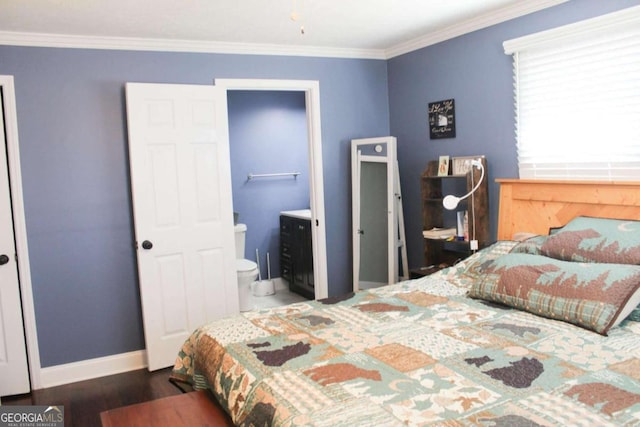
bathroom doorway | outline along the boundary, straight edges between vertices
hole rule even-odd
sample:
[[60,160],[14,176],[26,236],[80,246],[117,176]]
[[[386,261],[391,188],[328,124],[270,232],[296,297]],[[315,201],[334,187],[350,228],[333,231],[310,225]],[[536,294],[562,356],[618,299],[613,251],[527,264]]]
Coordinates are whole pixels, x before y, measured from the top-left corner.
[[[258,248],[262,279],[266,279],[270,272],[281,295],[254,298],[257,308],[285,304],[305,299],[282,289],[288,282],[280,280],[280,239],[279,212],[309,210],[312,231],[315,298],[328,297],[324,220],[319,112],[318,99],[318,82],[300,81],[249,80],[216,80],[215,85],[226,87],[229,124],[229,133],[234,211],[238,213],[238,222],[247,225],[245,257],[255,262]],[[267,265],[267,253],[269,253],[270,270]]]

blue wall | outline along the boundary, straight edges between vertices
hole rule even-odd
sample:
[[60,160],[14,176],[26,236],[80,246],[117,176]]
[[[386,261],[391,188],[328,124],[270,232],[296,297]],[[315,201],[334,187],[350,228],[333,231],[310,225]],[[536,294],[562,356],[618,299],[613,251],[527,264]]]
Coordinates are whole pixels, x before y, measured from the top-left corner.
[[[400,167],[408,250],[409,267],[423,266],[421,210],[419,178],[428,161],[436,159],[441,155],[459,156],[483,154],[487,156],[490,200],[491,234],[495,238],[497,230],[498,198],[499,190],[494,178],[518,178],[515,138],[512,66],[512,58],[503,53],[503,41],[589,18],[620,9],[640,4],[639,0],[580,0],[567,3],[462,36],[388,60],[391,134],[398,138],[398,159]],[[456,139],[430,140],[427,122],[427,103],[451,98],[455,98]]]
[[136,265],[129,179],[124,94],[124,82],[211,84],[214,78],[246,78],[319,80],[320,86],[326,223],[328,252],[329,294],[336,295],[351,288],[350,196],[350,139],[389,134],[386,61],[240,55],[144,52],[0,46],[0,74],[14,75],[15,83],[24,196],[39,347],[43,367],[143,349],[144,343]]
[[[422,248],[418,178],[427,161],[441,154],[458,155],[487,154],[491,178],[517,176],[514,142],[510,59],[501,52],[503,40],[640,4],[637,0],[581,0],[571,2],[386,61],[242,55],[142,52],[0,46],[0,73],[15,76],[24,196],[40,356],[43,367],[142,349],[144,345],[133,239],[123,85],[128,82],[211,84],[213,78],[264,78],[316,80],[320,81],[324,182],[328,256],[329,294],[335,295],[351,289],[350,182],[350,139],[394,134],[397,138],[410,262],[412,266],[421,264]],[[427,102],[456,98],[457,139],[429,141],[426,123]],[[495,233],[497,188],[491,185],[492,228]]]
[[[305,92],[240,91],[229,91],[228,96],[228,105],[233,201],[234,211],[239,213],[239,221],[248,227],[245,245],[245,258],[255,260],[255,249],[259,248],[262,277],[267,278],[266,253],[270,255],[272,277],[279,277],[279,212],[285,210],[308,209],[310,205],[309,176],[309,158],[305,98]],[[301,172],[296,179],[289,177],[259,178],[248,181],[247,174]]]

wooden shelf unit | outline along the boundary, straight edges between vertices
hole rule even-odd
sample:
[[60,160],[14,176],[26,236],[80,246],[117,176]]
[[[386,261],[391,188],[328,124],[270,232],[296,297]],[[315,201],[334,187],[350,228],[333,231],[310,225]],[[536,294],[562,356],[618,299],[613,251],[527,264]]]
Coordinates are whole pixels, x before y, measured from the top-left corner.
[[[438,160],[430,161],[421,176],[421,194],[423,230],[428,230],[435,227],[442,228],[456,228],[456,211],[468,211],[468,218],[469,240],[477,240],[480,249],[489,243],[488,169],[485,156],[478,156],[485,170],[484,179],[474,194],[461,202],[455,210],[447,212],[442,203],[444,197],[449,194],[462,196],[471,190],[481,177],[481,171],[474,167],[465,175],[456,175],[438,176]],[[472,252],[469,241],[448,241],[444,239],[432,239],[424,238],[424,260],[425,266],[442,264],[453,265],[456,261],[468,257]]]

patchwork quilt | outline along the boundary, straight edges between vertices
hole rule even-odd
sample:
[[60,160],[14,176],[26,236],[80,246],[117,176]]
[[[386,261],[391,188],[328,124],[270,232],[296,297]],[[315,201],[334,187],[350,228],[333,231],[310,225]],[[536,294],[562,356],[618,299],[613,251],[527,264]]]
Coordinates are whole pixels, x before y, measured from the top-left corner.
[[180,350],[172,375],[176,379],[191,383],[195,389],[210,389],[238,426],[248,426],[536,426],[640,426],[640,322],[632,316],[610,330],[607,337],[571,324],[466,296],[471,284],[481,276],[485,265],[511,249],[513,242],[501,242],[452,267],[427,277],[354,294],[246,313],[214,322],[197,329]]

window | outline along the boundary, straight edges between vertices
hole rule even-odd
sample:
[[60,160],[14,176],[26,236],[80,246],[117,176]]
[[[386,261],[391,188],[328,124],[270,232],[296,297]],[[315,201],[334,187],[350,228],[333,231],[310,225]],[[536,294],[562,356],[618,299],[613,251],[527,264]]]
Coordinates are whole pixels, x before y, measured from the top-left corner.
[[505,53],[513,55],[515,86],[516,126],[517,147],[520,179],[640,180],[640,7],[633,7],[612,14],[513,40],[504,42]]

